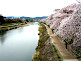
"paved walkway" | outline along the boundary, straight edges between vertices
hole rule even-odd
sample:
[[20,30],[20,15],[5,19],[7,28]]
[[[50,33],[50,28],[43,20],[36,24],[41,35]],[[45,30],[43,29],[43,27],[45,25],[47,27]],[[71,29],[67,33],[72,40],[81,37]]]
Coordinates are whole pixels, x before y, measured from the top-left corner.
[[58,51],[58,52],[61,57],[63,61],[78,61],[72,54],[72,53],[68,51],[65,47],[64,43],[58,38],[59,37],[55,35],[49,27],[45,25],[46,28],[48,33],[50,36],[52,42]]

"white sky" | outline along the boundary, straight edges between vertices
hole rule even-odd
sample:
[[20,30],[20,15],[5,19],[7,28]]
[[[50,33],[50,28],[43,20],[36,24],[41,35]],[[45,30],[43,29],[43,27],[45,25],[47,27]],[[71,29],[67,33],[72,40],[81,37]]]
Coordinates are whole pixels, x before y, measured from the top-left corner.
[[4,16],[25,16],[29,17],[27,16],[31,17],[42,16],[47,16],[52,14],[54,10],[54,9],[61,8],[62,8],[68,5],[73,3],[77,3],[76,0],[0,0],[0,14],[2,14]]

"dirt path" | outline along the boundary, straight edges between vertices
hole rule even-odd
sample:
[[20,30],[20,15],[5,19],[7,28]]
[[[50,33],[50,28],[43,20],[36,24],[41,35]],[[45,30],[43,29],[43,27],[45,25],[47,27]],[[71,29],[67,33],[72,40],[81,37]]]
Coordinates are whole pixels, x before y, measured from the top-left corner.
[[58,51],[58,52],[61,57],[63,61],[78,61],[72,54],[72,53],[68,51],[65,47],[64,43],[58,38],[59,37],[55,35],[49,27],[45,25],[46,28],[48,33],[50,36],[50,38],[52,42]]

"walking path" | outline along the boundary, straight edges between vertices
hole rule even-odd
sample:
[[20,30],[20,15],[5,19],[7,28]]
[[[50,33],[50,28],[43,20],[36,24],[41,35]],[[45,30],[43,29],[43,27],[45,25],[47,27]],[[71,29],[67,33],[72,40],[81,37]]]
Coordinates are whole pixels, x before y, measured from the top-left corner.
[[79,60],[75,58],[73,54],[72,56],[72,53],[68,51],[65,47],[64,43],[62,43],[62,41],[58,38],[59,37],[55,35],[50,28],[46,25],[45,26],[46,28],[52,42],[58,51],[58,52],[61,57],[63,61],[77,61]]

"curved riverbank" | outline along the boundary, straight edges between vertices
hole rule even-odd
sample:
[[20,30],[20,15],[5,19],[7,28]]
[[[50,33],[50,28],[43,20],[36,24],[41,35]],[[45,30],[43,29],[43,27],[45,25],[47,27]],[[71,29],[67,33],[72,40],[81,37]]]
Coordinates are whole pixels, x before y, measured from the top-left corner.
[[39,40],[38,45],[36,49],[36,52],[33,57],[32,56],[33,61],[61,61],[61,59],[55,47],[52,43],[49,35],[48,34],[46,27],[42,24],[38,24],[40,25],[39,30]]
[[61,40],[60,39],[55,33],[53,33],[51,29],[46,25],[45,26],[46,28],[51,40],[53,45],[54,45],[58,52],[63,61],[69,61],[67,60],[72,61],[78,61],[78,60],[74,54],[70,51],[67,49],[66,48],[64,42]]
[[9,31],[7,30],[15,29],[19,27],[25,26],[29,26],[26,24],[21,23],[21,24],[10,25],[6,26],[1,26],[0,28],[0,32]]
[[33,57],[33,61],[69,61],[67,60],[72,61],[78,61],[78,59],[71,53],[73,52],[70,52],[67,48],[66,50],[65,45],[56,34],[54,34],[50,28],[49,27],[49,26],[42,24],[40,24],[39,31],[39,40],[38,45],[36,49],[36,53]]
[[39,34],[38,28],[39,26],[37,22],[33,22],[35,23],[28,23],[29,26],[22,25],[24,26],[22,27],[18,27],[20,28],[10,30],[5,32],[0,33],[0,61],[32,61],[32,55],[36,52],[35,49],[38,43],[39,37],[38,32]]

